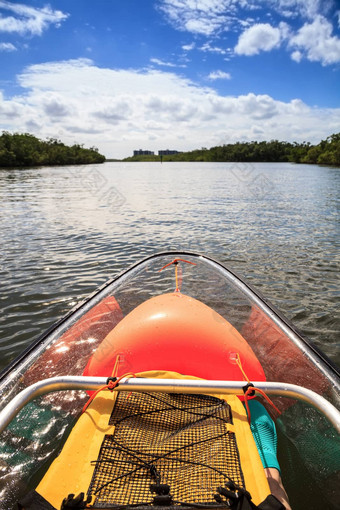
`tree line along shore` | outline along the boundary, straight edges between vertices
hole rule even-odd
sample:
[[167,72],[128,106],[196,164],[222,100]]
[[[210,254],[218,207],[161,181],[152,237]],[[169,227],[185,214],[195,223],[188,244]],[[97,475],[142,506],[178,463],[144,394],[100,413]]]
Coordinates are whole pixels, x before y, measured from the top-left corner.
[[[208,149],[204,148],[197,150],[162,156],[162,161],[195,162],[193,161],[208,162],[291,162],[298,163],[319,164],[335,166],[340,166],[340,133],[330,136],[316,145],[312,145],[308,142],[298,143],[281,142],[277,140],[257,142],[258,141],[246,142],[240,142],[214,147]],[[124,159],[124,161],[160,161],[160,156],[152,155],[138,155]]]
[[[340,167],[340,133],[330,136],[315,146],[307,142],[299,143],[281,142],[276,140],[257,142],[240,142],[214,147],[208,149],[204,148],[192,151],[162,156],[162,161],[195,162],[287,162],[317,164],[327,165]],[[95,164],[109,161],[94,147],[87,149],[80,145],[67,146],[56,139],[51,139],[43,141],[28,133],[23,134],[3,132],[0,138],[0,168],[11,168],[56,165],[66,165]],[[123,159],[122,161],[161,161],[160,156],[152,155],[139,155]]]
[[101,163],[106,160],[105,156],[99,154],[98,149],[94,147],[87,149],[80,145],[67,146],[57,139],[51,139],[43,141],[28,133],[23,134],[3,132],[0,138],[0,167],[28,167],[37,166],[60,165],[87,164]]

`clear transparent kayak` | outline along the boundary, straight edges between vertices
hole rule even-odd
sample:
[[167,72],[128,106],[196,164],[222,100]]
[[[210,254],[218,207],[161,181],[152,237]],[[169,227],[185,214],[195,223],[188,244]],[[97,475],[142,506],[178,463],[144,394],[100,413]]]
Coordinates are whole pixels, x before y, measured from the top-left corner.
[[[104,384],[114,368],[117,376],[128,375],[120,381],[119,391],[187,393],[228,393],[242,396],[245,384],[249,381],[269,395],[280,412],[273,415],[278,433],[278,455],[284,484],[293,509],[335,509],[340,507],[340,379],[338,369],[277,310],[235,273],[207,257],[185,252],[166,252],[149,257],[108,282],[44,334],[0,374],[0,474],[0,509],[16,508],[16,502],[37,486],[60,451],[91,393]],[[170,326],[157,340],[146,336],[137,351],[131,348],[130,339],[116,341],[115,333],[123,318],[143,313],[145,303],[154,302],[154,319],[160,321],[164,315],[162,300],[164,296],[179,295],[205,305],[204,313],[197,312],[195,321],[186,337],[174,334]],[[180,381],[130,377],[131,373],[153,370],[177,371],[200,379]],[[241,348],[232,344],[241,338],[246,343],[243,366],[237,366],[236,359]],[[220,323],[226,320],[230,326],[228,342],[219,341]],[[215,340],[209,340],[209,323],[215,331]],[[139,334],[137,325],[130,337]]]

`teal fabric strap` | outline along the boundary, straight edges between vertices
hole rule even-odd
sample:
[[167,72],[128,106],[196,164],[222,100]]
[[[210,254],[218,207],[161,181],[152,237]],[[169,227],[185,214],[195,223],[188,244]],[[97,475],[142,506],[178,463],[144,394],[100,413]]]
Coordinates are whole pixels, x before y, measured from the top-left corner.
[[275,425],[273,421],[264,407],[261,403],[255,400],[249,400],[248,403],[251,415],[251,423],[250,427],[262,462],[264,468],[275,468],[281,471],[277,458],[277,435]]

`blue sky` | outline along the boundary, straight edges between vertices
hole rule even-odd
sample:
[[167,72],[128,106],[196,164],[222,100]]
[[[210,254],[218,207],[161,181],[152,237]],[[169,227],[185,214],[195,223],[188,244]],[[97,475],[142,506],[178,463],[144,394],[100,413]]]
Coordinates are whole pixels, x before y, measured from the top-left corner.
[[67,143],[81,143],[88,147],[95,146],[108,157],[126,157],[139,148],[152,150],[167,149],[187,150],[241,141],[278,139],[282,140],[315,143],[340,130],[340,0],[53,0],[48,3],[41,0],[19,1],[0,0],[0,130],[29,132],[41,138],[57,138]]

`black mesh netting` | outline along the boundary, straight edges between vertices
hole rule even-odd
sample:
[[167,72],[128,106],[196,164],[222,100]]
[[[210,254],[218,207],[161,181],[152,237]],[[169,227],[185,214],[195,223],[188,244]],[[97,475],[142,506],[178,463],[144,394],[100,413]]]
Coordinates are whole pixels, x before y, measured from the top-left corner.
[[150,491],[150,484],[169,484],[173,504],[188,503],[216,503],[214,497],[218,487],[225,484],[230,479],[244,488],[244,482],[234,433],[227,431],[228,424],[232,422],[231,407],[224,401],[210,396],[198,395],[156,394],[139,393],[128,394],[120,393],[109,422],[115,425],[114,434],[105,436],[101,447],[88,493],[95,497],[95,506],[101,508],[117,505],[151,504],[155,495]]

